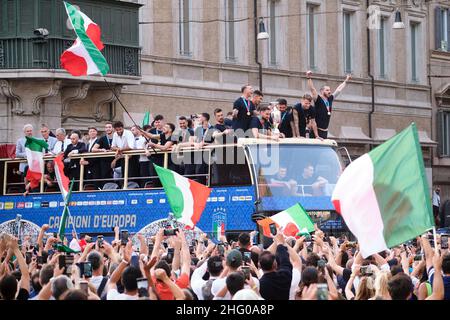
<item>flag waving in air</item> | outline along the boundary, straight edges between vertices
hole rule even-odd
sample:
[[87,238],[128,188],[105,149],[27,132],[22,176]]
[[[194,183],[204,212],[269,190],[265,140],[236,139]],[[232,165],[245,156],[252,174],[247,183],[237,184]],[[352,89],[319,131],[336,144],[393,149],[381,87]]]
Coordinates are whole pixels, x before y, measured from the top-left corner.
[[373,150],[357,159],[347,167],[338,181],[332,196],[332,200],[336,209],[342,216],[351,232],[357,237],[364,257],[374,254],[403,243],[425,232],[434,226],[434,222],[422,154],[416,127],[414,123],[406,129]]
[[190,228],[194,228],[194,227],[200,219],[206,205],[211,189],[195,181],[184,177],[173,171],[161,167],[154,164],[154,166],[163,186],[172,211],[176,219]]
[[44,168],[43,151],[48,148],[48,144],[43,140],[38,139],[31,137],[26,136],[26,142],[25,144],[28,167],[26,178],[30,183],[31,189],[35,189],[39,186],[42,176],[44,172]]
[[98,25],[93,22],[89,17],[67,2],[64,2],[65,8],[72,26],[77,36],[77,38],[72,46],[60,56],[61,66],[74,76],[90,75],[100,73],[104,76],[108,73],[109,69],[108,63],[100,51],[104,48],[104,46],[101,40],[101,31]]
[[55,174],[57,179],[58,185],[61,191],[63,198],[64,201],[66,201],[67,196],[69,192],[69,179],[64,173],[64,171],[63,154],[61,153],[54,159],[55,169]]
[[282,233],[286,236],[298,237],[298,233],[308,234],[315,230],[313,221],[311,219],[304,209],[300,204],[296,204],[286,210],[267,218],[257,221],[258,224],[263,228],[263,232],[264,236],[268,237],[272,237],[270,230],[270,224],[275,223],[277,227],[282,229]]

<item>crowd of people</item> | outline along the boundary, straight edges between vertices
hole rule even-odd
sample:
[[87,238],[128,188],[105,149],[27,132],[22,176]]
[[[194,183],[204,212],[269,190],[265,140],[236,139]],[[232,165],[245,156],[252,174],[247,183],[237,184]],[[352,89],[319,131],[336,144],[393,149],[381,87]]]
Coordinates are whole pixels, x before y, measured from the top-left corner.
[[[330,87],[324,86],[317,91],[311,79],[312,74],[309,70],[307,75],[310,92],[303,95],[296,105],[289,108],[286,99],[281,98],[268,104],[263,104],[263,93],[247,84],[241,88],[242,95],[234,102],[232,110],[225,115],[223,109],[214,109],[215,126],[211,124],[210,114],[203,113],[177,117],[177,125],[167,122],[163,115],[156,115],[151,125],[140,127],[136,125],[127,130],[121,121],[105,123],[104,135],[100,137],[98,128],[90,127],[84,136],[79,130],[73,130],[69,133],[63,128],[57,128],[53,134],[47,125],[42,125],[40,139],[47,141],[48,147],[45,151],[46,155],[64,155],[65,173],[71,179],[80,180],[80,166],[85,165],[84,178],[100,188],[98,180],[106,181],[110,179],[123,177],[124,165],[123,152],[131,150],[145,150],[145,154],[130,157],[128,177],[147,177],[156,176],[152,164],[163,165],[163,156],[151,152],[157,150],[173,150],[177,148],[190,147],[200,150],[203,146],[213,143],[223,144],[235,142],[238,137],[250,137],[262,139],[277,140],[284,138],[297,137],[327,139],[328,129],[333,108],[333,102],[345,87],[350,76],[332,93]],[[174,163],[169,160],[169,168],[185,175],[201,176],[207,172],[204,163]],[[98,159],[92,158],[82,161],[71,156],[87,153],[99,153],[114,151],[116,156]],[[51,160],[46,166],[46,187],[55,188],[54,165]],[[25,146],[26,138],[22,137],[16,143],[16,158],[26,158]],[[24,126],[24,136],[33,137],[33,125],[28,124]],[[26,173],[26,164],[21,162],[18,173],[22,174]],[[147,181],[139,180],[140,187],[144,187]]]
[[0,297],[4,300],[177,300],[389,300],[450,300],[450,254],[448,250],[448,235],[438,236],[435,242],[430,235],[426,234],[386,251],[363,258],[357,242],[349,242],[345,236],[338,238],[326,234],[317,227],[311,236],[287,237],[279,229],[265,248],[256,242],[255,232],[239,234],[237,241],[232,241],[223,236],[218,240],[211,240],[204,234],[189,242],[182,230],[163,228],[159,229],[155,235],[147,237],[137,233],[133,238],[116,226],[114,230],[114,238],[109,244],[101,234],[95,239],[85,234],[81,240],[73,231],[71,242],[66,237],[62,242],[56,234],[48,233],[49,225],[43,225],[36,239],[26,235],[21,242],[12,235],[2,234],[0,240]]

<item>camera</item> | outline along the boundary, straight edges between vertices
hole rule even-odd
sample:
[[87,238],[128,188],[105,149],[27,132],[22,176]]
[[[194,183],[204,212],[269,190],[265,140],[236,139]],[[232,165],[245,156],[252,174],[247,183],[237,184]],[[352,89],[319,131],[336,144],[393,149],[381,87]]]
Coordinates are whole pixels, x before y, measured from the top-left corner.
[[179,229],[177,228],[173,229],[164,229],[164,236],[175,236],[176,234],[177,231],[178,233]]
[[149,257],[152,253],[154,248],[154,244],[153,243],[149,243],[148,246]]
[[43,28],[37,28],[39,29],[35,29],[33,33],[34,33],[35,36],[42,37],[47,37],[49,35],[49,31],[47,29]]
[[32,259],[32,253],[30,252],[26,252],[25,254],[26,264],[30,264]]

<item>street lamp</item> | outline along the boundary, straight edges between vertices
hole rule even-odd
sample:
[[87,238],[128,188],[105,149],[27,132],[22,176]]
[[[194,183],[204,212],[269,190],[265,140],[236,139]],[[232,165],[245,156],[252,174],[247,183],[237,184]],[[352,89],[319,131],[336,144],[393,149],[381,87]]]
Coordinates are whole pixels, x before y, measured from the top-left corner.
[[397,9],[395,13],[395,21],[392,27],[394,29],[405,29],[405,26],[403,22],[402,23],[401,12]]
[[[368,23],[367,28],[367,48],[368,66],[367,64],[368,71],[368,75],[371,80],[371,111],[368,118],[369,132],[369,137],[372,138],[372,116],[375,111],[375,80],[374,76],[372,72],[371,61],[371,40],[370,27]],[[393,26],[392,24],[392,29],[405,29],[405,26],[401,18],[401,13],[398,8],[395,13],[395,20]],[[367,9],[369,8],[370,0],[366,0]],[[369,9],[367,13],[367,18],[370,19]]]
[[259,24],[259,32],[257,38],[257,40],[265,40],[269,39],[269,35],[266,31],[266,30],[263,18],[261,16]]
[[259,70],[259,89],[262,93],[263,91],[262,72],[262,64],[259,60],[259,45],[258,41],[261,41],[269,39],[269,35],[266,31],[264,21],[262,17],[260,17],[259,22],[259,33],[258,30],[258,25],[257,4],[257,0],[254,0],[254,30],[255,52],[255,61],[258,66]]

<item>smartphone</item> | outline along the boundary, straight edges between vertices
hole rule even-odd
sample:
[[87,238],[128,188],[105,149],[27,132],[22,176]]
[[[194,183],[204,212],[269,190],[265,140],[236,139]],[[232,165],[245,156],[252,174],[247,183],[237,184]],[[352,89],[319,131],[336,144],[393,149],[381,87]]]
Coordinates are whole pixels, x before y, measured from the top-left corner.
[[169,264],[172,263],[174,255],[174,248],[168,248],[167,251],[168,249],[167,256],[167,260]]
[[246,262],[250,263],[251,259],[251,252],[244,252],[243,255],[243,261]]
[[138,269],[139,269],[139,255],[135,254],[134,253],[131,257],[130,266],[132,266]]
[[317,291],[316,296],[317,300],[328,300],[328,288],[327,284],[322,283],[318,283],[320,284],[317,284]]
[[57,238],[57,232],[53,232],[53,237],[56,238]]
[[30,264],[32,260],[32,253],[30,252],[26,252],[25,254],[26,264]]
[[82,262],[77,264],[80,270],[80,277],[84,276],[87,277],[92,277],[92,266],[90,262]]
[[189,246],[189,250],[190,254],[193,254],[194,252],[194,246],[190,245],[192,246]]
[[225,248],[223,244],[219,244],[218,247],[218,249],[219,255],[223,256],[225,253]]
[[58,257],[58,262],[60,270],[62,268],[66,268],[67,270],[66,265],[66,256],[62,254]]
[[178,231],[178,228],[174,228],[176,229],[164,229],[164,236],[175,236],[177,231]]
[[250,267],[248,266],[242,266],[241,269],[244,274],[245,279],[250,279]]
[[273,223],[269,225],[269,227],[271,234],[275,236],[277,234],[277,230],[276,225],[277,224]]
[[441,249],[448,249],[448,235],[442,235],[441,238]]
[[423,254],[416,254],[414,257],[414,261],[422,261],[423,259]]
[[148,287],[148,283],[147,278],[143,277],[144,278],[137,278],[137,285],[138,289],[146,289],[146,291]]
[[322,259],[319,259],[317,263],[318,268],[323,269],[324,269],[326,265],[326,261]]
[[209,247],[208,246],[208,240],[204,240],[203,243],[205,248]]
[[122,230],[121,233],[121,245],[125,245],[124,246],[128,243],[129,235],[129,234],[128,230]]
[[83,292],[85,292],[86,295],[88,295],[88,282],[83,280],[82,280],[79,282],[80,288]]
[[44,260],[42,256],[37,256],[37,265],[43,265],[44,264]]
[[148,247],[149,257],[152,253],[154,248],[154,244],[153,243],[150,243],[149,245],[148,243]]
[[168,244],[165,242],[163,242],[163,245],[166,250],[168,248]]
[[98,235],[97,238],[97,244],[99,248],[103,248],[103,243],[104,239],[103,235]]

